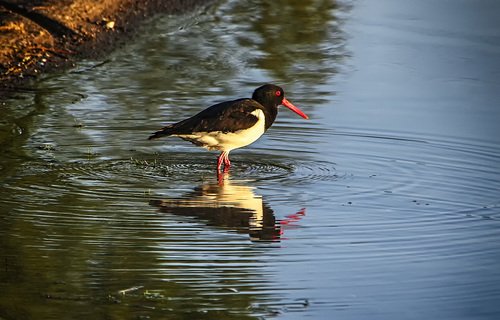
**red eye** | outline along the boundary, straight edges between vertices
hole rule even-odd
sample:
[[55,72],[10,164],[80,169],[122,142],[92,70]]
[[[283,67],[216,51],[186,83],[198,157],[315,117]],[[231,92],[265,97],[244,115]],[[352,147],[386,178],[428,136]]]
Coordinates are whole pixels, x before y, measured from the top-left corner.
[[281,96],[281,90],[280,92],[279,90],[275,92],[276,97],[277,96]]

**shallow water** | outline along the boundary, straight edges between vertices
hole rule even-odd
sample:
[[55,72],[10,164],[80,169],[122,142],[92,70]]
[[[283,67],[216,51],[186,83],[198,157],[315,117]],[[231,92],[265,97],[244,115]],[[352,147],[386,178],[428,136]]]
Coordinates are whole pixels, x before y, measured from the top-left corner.
[[[384,1],[341,2],[319,1],[222,1],[185,16],[163,17],[146,26],[142,35],[104,61],[86,61],[70,72],[45,78],[32,90],[17,93],[0,105],[0,144],[3,155],[0,159],[0,319],[251,319],[255,318],[316,319],[494,319],[500,315],[500,126],[500,69],[499,4],[495,1]],[[289,99],[311,116],[308,122],[283,108],[272,128],[252,146],[231,153],[231,172],[217,179],[214,168],[216,155],[174,138],[147,142],[149,133],[167,123],[178,121],[213,103],[232,98],[249,96],[255,87],[267,81],[283,85]]]

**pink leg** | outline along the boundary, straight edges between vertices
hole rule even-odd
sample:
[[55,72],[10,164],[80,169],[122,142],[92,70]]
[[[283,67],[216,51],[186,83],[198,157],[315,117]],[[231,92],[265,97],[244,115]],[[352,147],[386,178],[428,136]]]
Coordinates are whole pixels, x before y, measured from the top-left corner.
[[224,158],[225,152],[223,152],[218,156],[217,161],[217,169],[218,173],[221,168],[222,164],[224,160]]
[[222,167],[223,162],[224,163],[224,167],[223,171],[226,172],[228,171],[231,164],[229,158],[229,152],[223,151],[219,156],[217,160],[217,171],[220,171]]
[[229,157],[229,152],[226,152],[224,160],[224,164],[225,166],[224,170],[226,173],[229,169],[231,165],[231,163]]

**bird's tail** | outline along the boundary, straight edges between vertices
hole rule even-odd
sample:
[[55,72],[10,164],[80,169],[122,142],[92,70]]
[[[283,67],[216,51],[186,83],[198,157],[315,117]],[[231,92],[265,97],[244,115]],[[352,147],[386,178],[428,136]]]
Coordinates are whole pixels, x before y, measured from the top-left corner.
[[169,136],[173,134],[175,130],[173,125],[169,125],[171,126],[167,126],[158,131],[154,132],[153,134],[148,137],[148,140],[156,139],[165,136]]

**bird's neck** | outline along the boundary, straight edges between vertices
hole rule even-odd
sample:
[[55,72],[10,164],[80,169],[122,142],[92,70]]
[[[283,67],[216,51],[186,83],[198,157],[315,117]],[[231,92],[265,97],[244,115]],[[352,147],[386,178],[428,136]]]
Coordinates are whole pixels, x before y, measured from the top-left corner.
[[265,120],[265,130],[269,129],[269,128],[274,122],[277,116],[278,111],[278,107],[277,106],[267,107],[265,106],[263,112],[264,110]]
[[277,116],[278,111],[278,107],[275,103],[274,101],[270,101],[264,97],[253,94],[252,99],[258,102],[263,107],[262,109],[265,115],[265,130],[266,130],[272,125],[275,120]]

